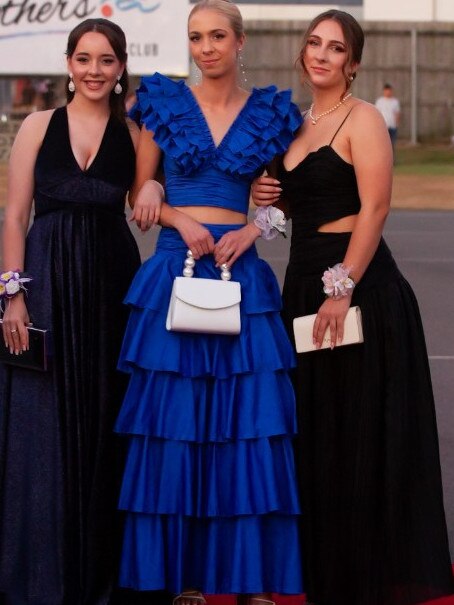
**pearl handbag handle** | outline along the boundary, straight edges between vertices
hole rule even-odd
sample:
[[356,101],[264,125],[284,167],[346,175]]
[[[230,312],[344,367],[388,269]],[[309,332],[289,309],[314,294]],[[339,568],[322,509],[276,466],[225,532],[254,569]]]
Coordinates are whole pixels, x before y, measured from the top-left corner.
[[[187,252],[187,257],[184,263],[185,266],[183,270],[183,276],[188,278],[193,277],[195,264],[195,260],[191,251],[189,249]],[[221,279],[224,281],[229,281],[231,278],[231,273],[227,264],[228,263],[221,264]]]

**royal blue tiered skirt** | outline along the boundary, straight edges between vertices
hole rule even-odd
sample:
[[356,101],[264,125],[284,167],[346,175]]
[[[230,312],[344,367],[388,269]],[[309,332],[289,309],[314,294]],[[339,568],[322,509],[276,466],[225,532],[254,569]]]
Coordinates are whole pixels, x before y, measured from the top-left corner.
[[[187,247],[174,229],[162,229],[155,254],[139,270],[126,298],[131,312],[118,367],[130,373],[130,383],[117,423],[117,431],[129,437],[129,448],[119,507],[127,512],[120,578],[121,586],[143,590],[167,589],[176,593],[191,586],[207,593],[245,593],[272,592],[294,594],[302,592],[298,523],[299,507],[296,487],[292,440],[296,430],[294,393],[287,372],[294,364],[293,352],[279,316],[281,297],[274,275],[268,265],[258,257],[254,247],[245,252],[232,268],[232,279],[240,282],[242,290],[241,314],[242,327],[240,336],[208,335],[168,332],[164,325],[174,277],[182,274]],[[220,279],[211,254],[196,262],[195,276]],[[237,226],[209,225],[215,239]]]

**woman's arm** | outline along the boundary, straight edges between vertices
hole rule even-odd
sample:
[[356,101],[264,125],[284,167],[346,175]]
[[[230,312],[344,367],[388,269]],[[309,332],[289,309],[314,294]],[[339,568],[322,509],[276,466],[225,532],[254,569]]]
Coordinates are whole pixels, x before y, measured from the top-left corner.
[[153,225],[158,223],[162,204],[164,197],[164,191],[162,185],[157,181],[154,178],[158,170],[161,153],[160,149],[153,138],[153,133],[142,126],[140,133],[136,140],[136,172],[134,182],[128,196],[128,203],[133,210],[130,221],[135,221],[137,225],[142,231],[146,231]]
[[[388,133],[380,113],[371,105],[362,102],[354,110],[351,116],[350,135],[351,156],[357,180],[361,206],[344,259],[338,260],[350,269],[350,275],[356,283],[360,281],[375,253],[381,237],[385,221],[389,212],[392,184],[392,150]],[[325,332],[329,328],[332,347],[343,338],[344,319],[350,305],[351,297],[349,295],[336,300],[329,298],[322,304],[318,312],[313,331],[314,343],[321,345]]]
[[392,178],[393,156],[389,135],[385,127],[382,117],[373,105],[361,104],[353,110],[351,127],[352,133],[350,137],[352,161],[355,171],[361,203],[361,208],[356,221],[345,257],[343,261],[344,265],[351,268],[351,275],[355,282],[359,282],[373,257],[379,243],[390,206],[392,186]]
[[[3,229],[2,246],[4,270],[16,270],[23,271],[24,267],[25,245],[25,240],[29,222],[33,198],[34,184],[34,169],[37,155],[53,111],[31,113],[24,121],[18,132],[11,150],[8,171],[7,202],[5,212]],[[3,326],[4,345],[17,354],[21,351],[28,349],[28,336],[26,328],[29,318],[24,300],[24,294],[20,292],[10,299],[6,299]]]

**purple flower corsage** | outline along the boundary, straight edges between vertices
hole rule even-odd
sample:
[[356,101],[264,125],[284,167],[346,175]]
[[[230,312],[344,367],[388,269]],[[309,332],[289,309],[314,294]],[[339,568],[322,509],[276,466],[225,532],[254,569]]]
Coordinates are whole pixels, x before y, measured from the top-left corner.
[[279,233],[286,237],[286,221],[284,213],[279,209],[271,205],[266,207],[263,206],[256,209],[254,223],[261,231],[261,237],[266,240],[273,240]]
[[24,284],[32,280],[32,278],[24,276],[19,271],[15,270],[11,270],[0,274],[0,299],[8,298],[12,298],[21,291],[26,291]]

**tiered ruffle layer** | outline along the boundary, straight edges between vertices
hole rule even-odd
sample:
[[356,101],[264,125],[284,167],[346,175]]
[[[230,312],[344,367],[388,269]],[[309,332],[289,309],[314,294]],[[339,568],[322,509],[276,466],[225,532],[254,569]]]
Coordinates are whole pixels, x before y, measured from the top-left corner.
[[[130,442],[120,502],[127,515],[120,582],[122,586],[148,590],[167,589],[176,592],[188,587],[196,587],[208,593],[302,592],[301,566],[297,527],[299,511],[291,437],[296,433],[294,394],[287,372],[294,364],[293,352],[279,317],[280,295],[274,276],[266,263],[258,258],[254,248],[246,252],[232,267],[232,279],[240,281],[242,288],[242,328],[240,336],[199,335],[168,332],[164,326],[173,279],[182,272],[186,248],[176,230],[162,229],[156,253],[139,271],[126,298],[132,310],[121,354],[120,368],[131,373],[129,388],[117,423],[117,431],[128,435]],[[219,279],[219,273],[210,255],[197,262],[195,276]],[[208,226],[216,239],[234,226]]]

